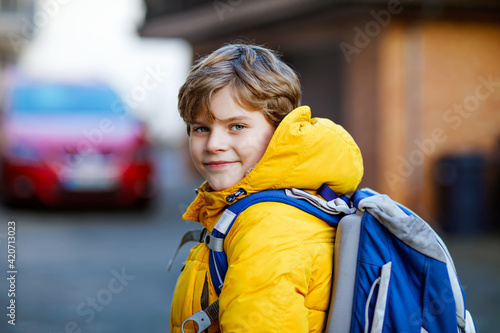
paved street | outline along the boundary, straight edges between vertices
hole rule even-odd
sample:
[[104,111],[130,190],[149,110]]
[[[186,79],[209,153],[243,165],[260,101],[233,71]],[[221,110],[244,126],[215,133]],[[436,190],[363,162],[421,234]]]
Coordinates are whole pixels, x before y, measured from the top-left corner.
[[[158,154],[160,197],[149,211],[60,211],[33,209],[27,210],[0,208],[0,269],[4,277],[8,277],[7,248],[7,222],[13,219],[16,223],[16,263],[17,273],[15,283],[16,326],[7,324],[9,300],[8,294],[9,284],[6,278],[0,280],[0,299],[2,311],[0,326],[0,332],[31,333],[50,333],[73,332],[95,333],[106,332],[135,333],[140,332],[157,333],[169,331],[169,315],[171,299],[177,276],[189,249],[188,245],[180,251],[170,274],[166,273],[167,262],[173,254],[184,231],[199,227],[193,223],[187,223],[180,220],[181,213],[194,196],[192,189],[200,182],[199,178],[189,177],[181,161],[183,156],[170,150]],[[500,308],[500,238],[490,235],[471,238],[444,237],[456,262],[456,266],[467,294],[469,308],[475,317],[479,332],[497,332],[500,325],[497,312]]]
[[[189,180],[178,163],[172,163],[167,160],[178,161],[181,156],[167,152],[158,155],[161,195],[149,211],[52,211],[36,209],[24,210],[0,208],[0,240],[2,277],[7,275],[7,221],[16,220],[16,258],[17,274],[15,283],[16,293],[16,327],[7,324],[8,284],[4,277],[0,282],[0,297],[2,309],[0,332],[32,333],[87,332],[119,332],[123,333],[150,332],[168,332],[170,304],[175,282],[189,249],[187,245],[180,252],[169,275],[166,271],[167,263],[174,252],[184,231],[198,227],[198,225],[180,221],[181,212],[195,195],[189,188],[195,188],[200,179]],[[185,187],[187,181],[192,186]]]

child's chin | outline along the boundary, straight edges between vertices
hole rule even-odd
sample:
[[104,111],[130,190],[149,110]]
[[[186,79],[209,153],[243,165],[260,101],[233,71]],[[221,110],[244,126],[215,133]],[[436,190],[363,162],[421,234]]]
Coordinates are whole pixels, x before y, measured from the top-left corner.
[[213,182],[209,182],[210,187],[215,191],[219,191],[227,189],[237,184],[237,182],[231,181],[211,181]]

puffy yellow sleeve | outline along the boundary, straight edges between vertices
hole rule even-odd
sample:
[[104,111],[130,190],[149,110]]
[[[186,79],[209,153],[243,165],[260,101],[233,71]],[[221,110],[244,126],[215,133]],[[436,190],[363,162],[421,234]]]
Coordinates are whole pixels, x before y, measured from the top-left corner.
[[[226,239],[225,245],[229,266],[220,298],[220,326],[222,332],[308,332],[310,328],[308,317],[311,310],[306,307],[306,296],[309,290],[313,266],[313,256],[303,237],[305,233],[314,233],[315,226],[301,220],[303,216],[296,216],[296,223],[294,218],[289,219],[286,212],[293,210],[293,214],[297,215],[296,209],[287,205],[272,203],[261,203],[251,207],[241,214]],[[324,284],[329,286],[331,280],[327,277]],[[325,294],[329,293],[329,289],[325,289]]]

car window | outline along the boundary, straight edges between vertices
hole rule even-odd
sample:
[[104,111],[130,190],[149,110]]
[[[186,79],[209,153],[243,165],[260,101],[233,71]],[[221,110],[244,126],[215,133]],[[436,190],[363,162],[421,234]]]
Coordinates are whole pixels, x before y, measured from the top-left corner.
[[11,110],[20,113],[64,113],[87,112],[105,113],[112,112],[112,108],[119,100],[116,94],[110,89],[106,87],[92,86],[74,86],[52,85],[35,85],[29,86],[18,87],[13,93],[11,101]]

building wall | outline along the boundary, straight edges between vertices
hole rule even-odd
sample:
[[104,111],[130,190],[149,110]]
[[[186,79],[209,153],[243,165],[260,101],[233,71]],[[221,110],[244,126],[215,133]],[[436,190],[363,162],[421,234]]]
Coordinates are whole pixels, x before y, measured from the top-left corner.
[[431,222],[435,221],[438,199],[435,189],[435,164],[444,155],[455,154],[480,153],[487,159],[494,154],[500,134],[500,45],[500,25],[492,23],[453,21],[429,21],[411,25],[403,23],[392,24],[381,36],[379,54],[379,66],[380,108],[378,133],[379,141],[378,150],[380,154],[378,176],[380,189],[413,208]]
[[[431,191],[432,167],[441,155],[453,153],[458,154],[477,153],[483,155],[488,160],[494,155],[500,135],[500,24],[484,23],[442,22],[422,26],[423,41],[425,49],[423,53],[425,61],[423,96],[423,108],[425,115],[422,126],[425,137],[429,137],[438,129],[443,129],[444,135],[434,154],[430,154],[423,171],[426,181],[423,185],[423,193]],[[438,200],[437,196],[424,197],[424,204],[426,208],[435,212],[433,205]]]
[[[384,151],[380,149],[383,139],[379,132],[381,117],[381,103],[380,99],[381,89],[379,82],[379,73],[380,39],[376,38],[372,41],[358,53],[344,59],[343,81],[345,86],[344,101],[344,121],[343,125],[351,134],[360,148],[362,153],[364,166],[364,174],[360,187],[369,187],[376,190],[380,188],[378,176],[378,171],[381,166],[379,162]],[[342,30],[346,33],[341,40],[350,42],[354,45],[355,35],[350,27]],[[362,22],[353,22],[354,26],[362,26]]]
[[[499,135],[500,108],[499,87],[494,82],[500,81],[500,27],[498,23],[497,5],[488,2],[450,2],[450,6],[428,6],[397,2],[382,2],[371,5],[335,6],[312,9],[285,17],[282,11],[263,11],[268,20],[253,21],[255,12],[245,6],[258,2],[244,2],[218,22],[211,7],[203,14],[184,15],[189,27],[191,23],[213,21],[211,33],[185,28],[184,35],[192,40],[195,57],[209,53],[222,45],[239,39],[267,46],[282,53],[284,59],[300,73],[304,91],[303,103],[313,105],[313,115],[331,118],[348,129],[360,147],[363,155],[365,172],[361,187],[368,186],[385,193],[413,209],[432,224],[436,224],[436,195],[434,168],[437,161],[446,154],[470,151],[479,152],[487,157],[493,154]],[[150,33],[177,31],[171,22],[168,29],[155,25]],[[486,89],[480,87],[483,80],[494,80]],[[455,103],[463,106],[461,113],[453,111]],[[302,2],[306,9],[312,2]],[[476,88],[481,95],[475,98]]]

